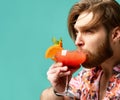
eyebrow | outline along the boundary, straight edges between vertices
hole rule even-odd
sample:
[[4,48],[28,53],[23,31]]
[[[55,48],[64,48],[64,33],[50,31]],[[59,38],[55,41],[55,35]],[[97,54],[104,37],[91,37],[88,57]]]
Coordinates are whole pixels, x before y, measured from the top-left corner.
[[79,31],[77,30],[79,29],[81,32],[88,30],[98,30],[99,29],[99,25],[97,26],[93,25],[95,26],[89,26],[91,25],[86,26],[88,25],[79,27],[78,28],[78,29],[76,28],[74,24],[74,29],[75,31]]
[[84,31],[90,29],[92,28],[87,28],[87,26],[84,26],[78,27],[78,30],[75,26],[74,24],[74,30],[77,31],[78,31],[79,28],[79,30]]

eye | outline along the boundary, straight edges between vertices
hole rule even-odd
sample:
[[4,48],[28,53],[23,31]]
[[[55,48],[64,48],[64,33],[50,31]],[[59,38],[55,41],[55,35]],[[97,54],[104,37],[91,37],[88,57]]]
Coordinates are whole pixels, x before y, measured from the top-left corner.
[[89,34],[95,33],[95,30],[93,29],[87,29],[89,30],[84,30],[84,32],[82,33]]
[[92,31],[90,30],[85,30],[85,33],[92,33]]

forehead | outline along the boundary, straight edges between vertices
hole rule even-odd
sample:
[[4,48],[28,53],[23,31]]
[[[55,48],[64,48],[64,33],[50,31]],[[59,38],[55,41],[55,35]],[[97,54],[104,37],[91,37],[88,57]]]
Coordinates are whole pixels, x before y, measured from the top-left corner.
[[78,27],[82,27],[87,26],[90,21],[91,21],[93,17],[93,13],[92,12],[88,13],[89,12],[85,12],[79,15],[77,20],[74,26],[75,28]]

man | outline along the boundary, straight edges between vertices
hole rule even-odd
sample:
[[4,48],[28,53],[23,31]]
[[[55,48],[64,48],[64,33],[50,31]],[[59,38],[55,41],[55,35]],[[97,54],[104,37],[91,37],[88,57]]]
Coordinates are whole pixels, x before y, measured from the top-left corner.
[[[72,8],[69,15],[68,20],[68,27],[71,38],[73,39],[78,50],[84,52],[87,56],[87,60],[82,64],[84,68],[83,69],[77,77],[73,78],[71,78],[73,73],[78,69],[73,70],[69,69],[68,70],[68,66],[63,66],[61,62],[54,63],[47,72],[48,78],[52,86],[48,89],[44,90],[41,96],[41,100],[71,100],[69,99],[76,100],[120,100],[120,53],[119,55],[120,49],[120,5],[114,0],[81,0],[81,1],[75,4]],[[65,78],[68,74],[69,76],[70,84],[69,91],[74,95],[73,98],[72,98],[68,96],[60,96],[55,93],[63,92],[65,88]]]

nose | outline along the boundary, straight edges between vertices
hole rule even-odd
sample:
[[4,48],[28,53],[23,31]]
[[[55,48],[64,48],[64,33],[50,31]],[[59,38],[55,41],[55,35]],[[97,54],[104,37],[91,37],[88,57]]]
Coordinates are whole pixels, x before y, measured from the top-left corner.
[[79,32],[76,37],[75,44],[77,46],[83,46],[84,44],[84,40],[83,42],[82,36]]

